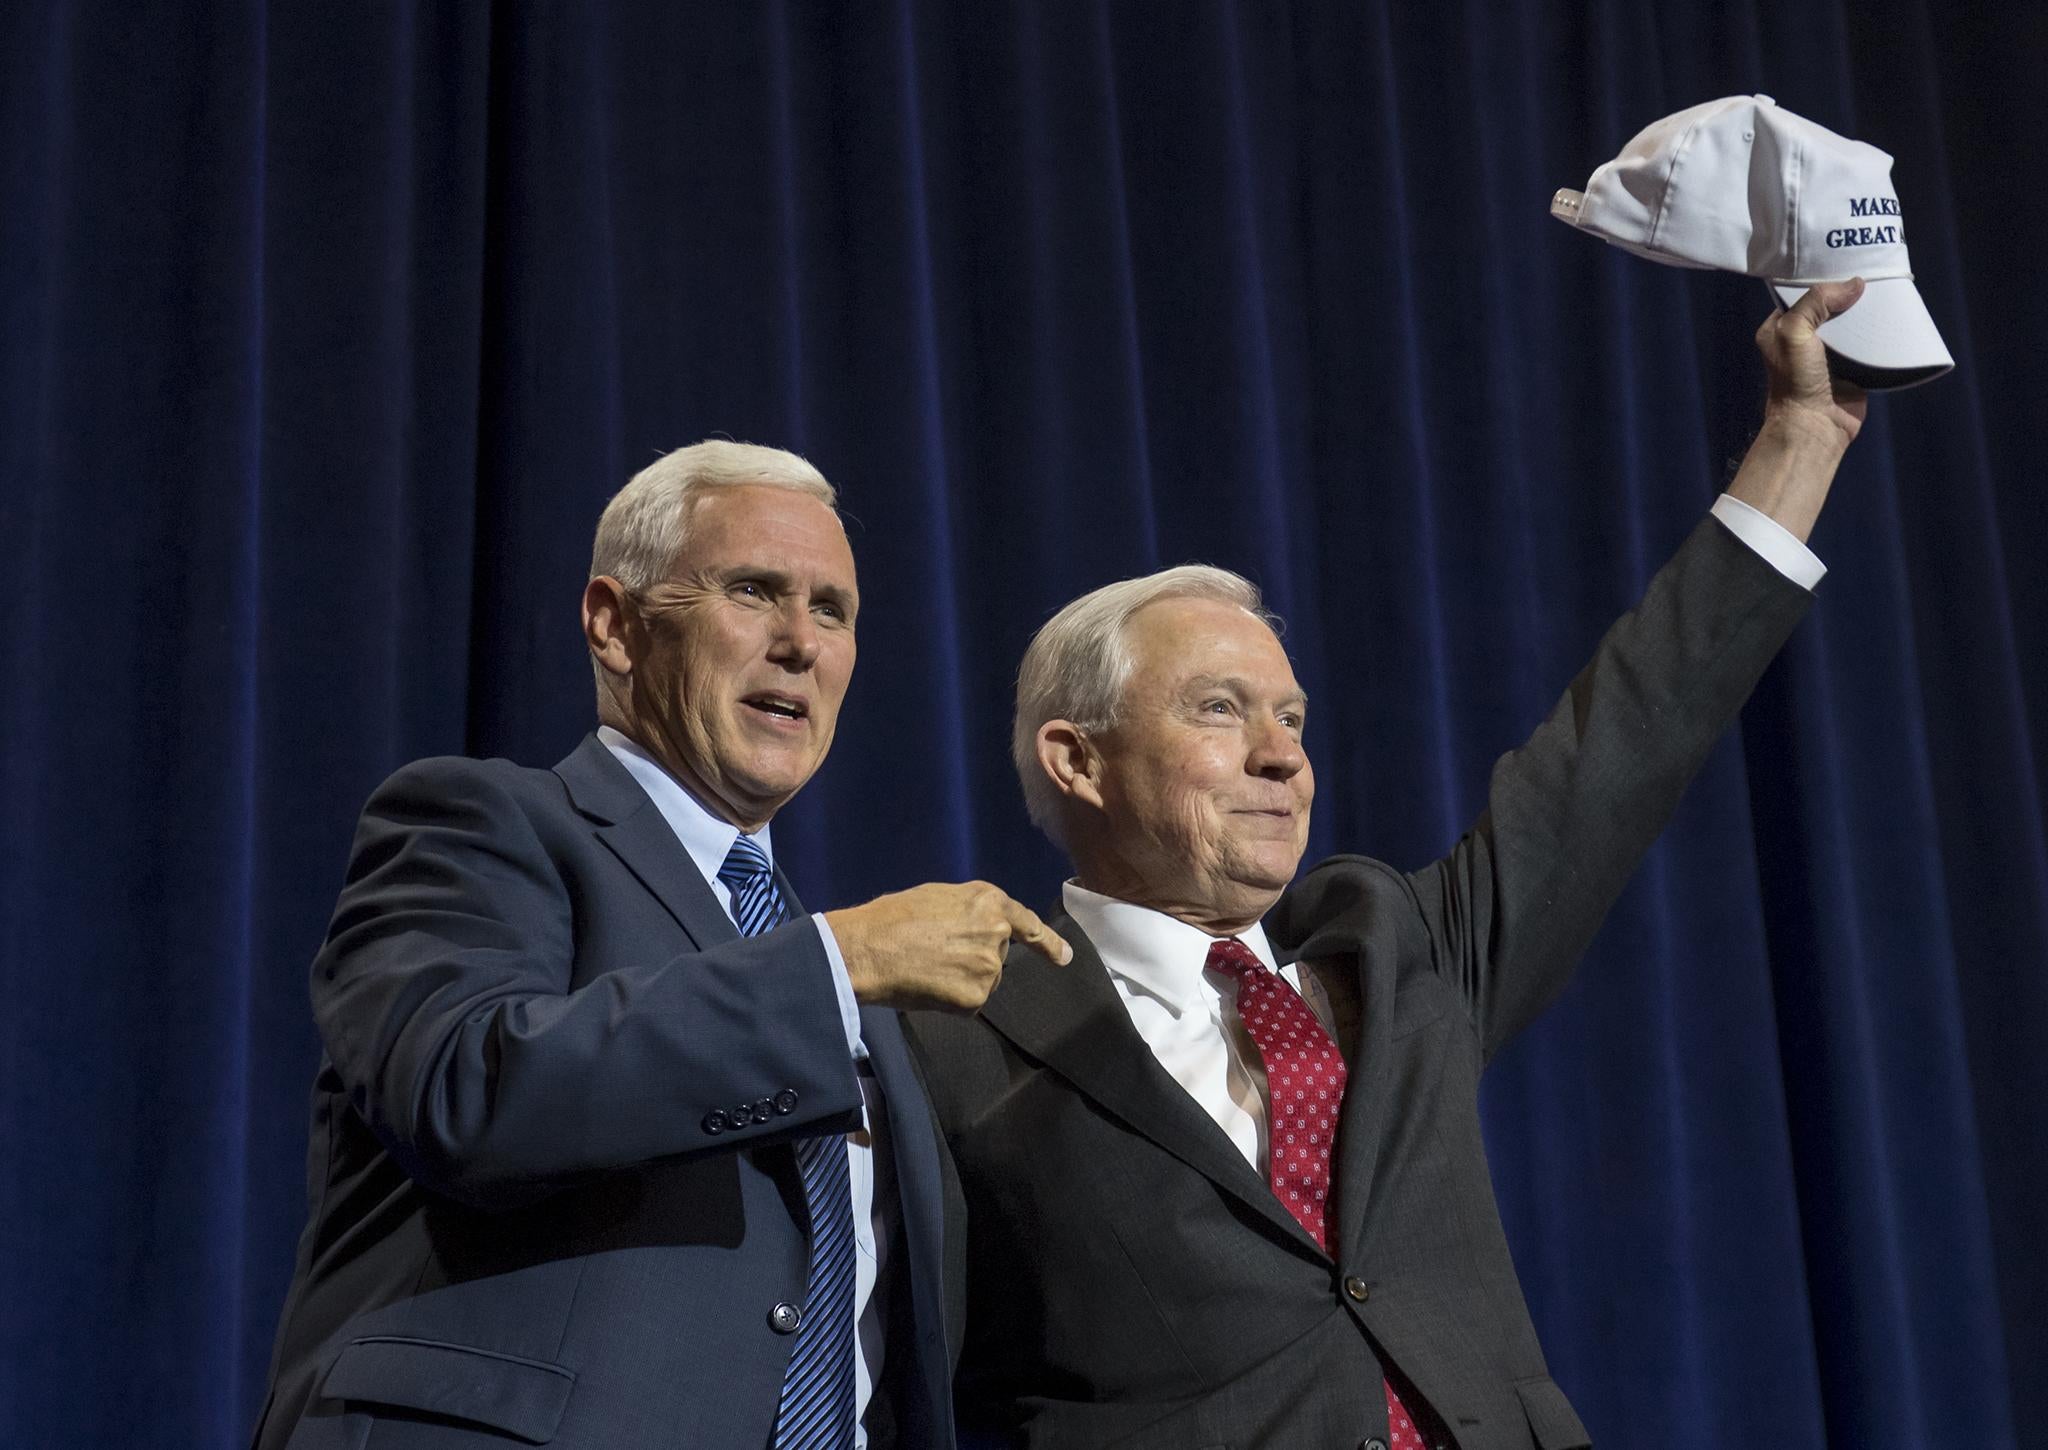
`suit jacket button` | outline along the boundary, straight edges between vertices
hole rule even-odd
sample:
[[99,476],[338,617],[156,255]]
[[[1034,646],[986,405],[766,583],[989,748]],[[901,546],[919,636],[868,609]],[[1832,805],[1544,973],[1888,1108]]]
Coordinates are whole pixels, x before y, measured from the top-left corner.
[[772,1101],[764,1097],[753,1104],[751,1110],[751,1121],[757,1124],[766,1124],[770,1119],[772,1107]]
[[771,1310],[768,1317],[769,1324],[778,1334],[793,1334],[801,1326],[802,1314],[798,1307],[788,1302],[778,1302]]
[[1358,1450],[1387,1450],[1387,1443],[1376,1437],[1371,1437],[1359,1442]]
[[1343,1282],[1344,1291],[1354,1301],[1361,1303],[1367,1302],[1370,1294],[1369,1286],[1363,1280],[1356,1276],[1349,1276]]
[[793,1112],[799,1101],[799,1094],[793,1088],[785,1088],[772,1099],[772,1107],[777,1114],[787,1115]]
[[705,1117],[702,1122],[703,1131],[709,1135],[715,1136],[721,1134],[729,1125],[726,1115],[721,1110],[713,1109]]

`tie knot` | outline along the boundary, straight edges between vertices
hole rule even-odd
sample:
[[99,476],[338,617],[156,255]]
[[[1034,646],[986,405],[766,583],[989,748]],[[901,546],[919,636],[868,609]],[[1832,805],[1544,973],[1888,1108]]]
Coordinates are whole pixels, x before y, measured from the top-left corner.
[[747,887],[772,876],[772,869],[767,857],[759,845],[743,833],[737,837],[718,873],[719,880],[737,893]]
[[1206,969],[1228,975],[1241,981],[1247,976],[1265,972],[1264,965],[1242,940],[1232,937],[1217,940],[1210,947],[1205,965]]

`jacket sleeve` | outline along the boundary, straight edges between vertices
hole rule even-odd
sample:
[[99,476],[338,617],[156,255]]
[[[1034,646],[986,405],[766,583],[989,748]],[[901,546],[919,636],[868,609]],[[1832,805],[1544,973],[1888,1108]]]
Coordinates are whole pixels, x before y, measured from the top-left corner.
[[351,1104],[412,1177],[434,1190],[480,1207],[516,1207],[577,1176],[671,1155],[727,1151],[796,1136],[843,1130],[858,1122],[861,1098],[822,941],[809,918],[705,951],[666,955],[603,972],[572,988],[579,921],[603,903],[581,898],[544,844],[503,763],[440,758],[405,767],[377,790],[364,812],[329,935],[312,968],[314,1016]]
[[1501,757],[1492,771],[1487,809],[1448,856],[1406,878],[1431,940],[1435,967],[1462,994],[1488,1058],[1558,995],[1619,893],[1671,816],[1684,791],[1812,599],[1710,516],[1652,580],[1639,604],[1608,629],[1595,654],[1525,744]]

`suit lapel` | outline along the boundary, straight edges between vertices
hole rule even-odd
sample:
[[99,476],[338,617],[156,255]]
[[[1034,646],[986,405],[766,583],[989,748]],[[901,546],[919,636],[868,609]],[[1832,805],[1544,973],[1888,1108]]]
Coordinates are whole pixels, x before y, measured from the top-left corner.
[[[595,823],[597,836],[665,907],[700,950],[739,939],[738,930],[652,800],[593,733],[555,768],[577,808]],[[935,1133],[925,1094],[914,1072],[895,1011],[862,1007],[861,1034],[890,1117],[890,1138],[909,1257],[918,1267],[911,1277],[921,1326],[938,1326],[938,1348],[926,1362],[945,1363],[940,1285],[941,1187]],[[775,875],[791,917],[804,914],[792,885],[778,866]],[[779,1144],[774,1153],[794,1168],[793,1147]]]
[[1305,982],[1312,976],[1330,1005],[1338,1040],[1346,1059],[1348,1076],[1333,1172],[1339,1217],[1338,1243],[1340,1262],[1357,1262],[1363,1248],[1367,1214],[1386,1126],[1396,945],[1390,932],[1378,922],[1367,921],[1363,951],[1355,934],[1347,938],[1311,936],[1303,945],[1298,959]]
[[999,988],[983,1008],[983,1018],[1014,1045],[1056,1073],[1134,1131],[1176,1157],[1249,1207],[1291,1242],[1313,1254],[1320,1251],[1226,1134],[1164,1070],[1134,1026],[1092,944],[1070,918],[1062,916],[1051,924],[1075,949],[1071,963],[1055,967],[1027,950],[1014,950]]
[[913,1260],[938,1265],[939,1239],[938,1207],[941,1201],[936,1132],[925,1093],[913,1067],[897,1015],[893,1009],[864,1006],[860,1010],[862,1037],[876,1078],[888,1106],[892,1156],[905,1206],[904,1225]]
[[[595,834],[665,908],[699,951],[740,940],[738,929],[652,799],[593,732],[554,768],[578,810],[595,823]],[[793,1144],[779,1143],[745,1151],[795,1194],[795,1211],[803,1214],[803,1191]],[[795,892],[778,866],[774,872],[790,917],[804,914]],[[870,1024],[863,1013],[863,1037]]]
[[861,1031],[886,1112],[889,1150],[896,1176],[896,1196],[903,1233],[915,1327],[920,1341],[916,1355],[932,1381],[925,1388],[936,1406],[949,1394],[949,1351],[945,1335],[943,1229],[943,1195],[936,1123],[894,1009],[861,1007]]
[[[700,951],[737,940],[739,933],[658,808],[629,773],[593,733],[555,768],[577,809],[596,823],[596,835],[664,906]],[[795,897],[783,886],[793,912]]]

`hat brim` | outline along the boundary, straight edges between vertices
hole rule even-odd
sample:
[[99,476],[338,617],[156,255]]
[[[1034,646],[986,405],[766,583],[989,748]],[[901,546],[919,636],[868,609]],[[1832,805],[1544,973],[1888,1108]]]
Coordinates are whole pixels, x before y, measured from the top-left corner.
[[[1841,364],[1834,369],[1838,377],[1870,390],[1896,390],[1927,382],[1952,370],[1954,362],[1910,277],[1870,280],[1854,307],[1819,327],[1818,336]],[[1789,286],[1772,282],[1766,283],[1779,306],[1790,308],[1809,290],[1805,285]]]

